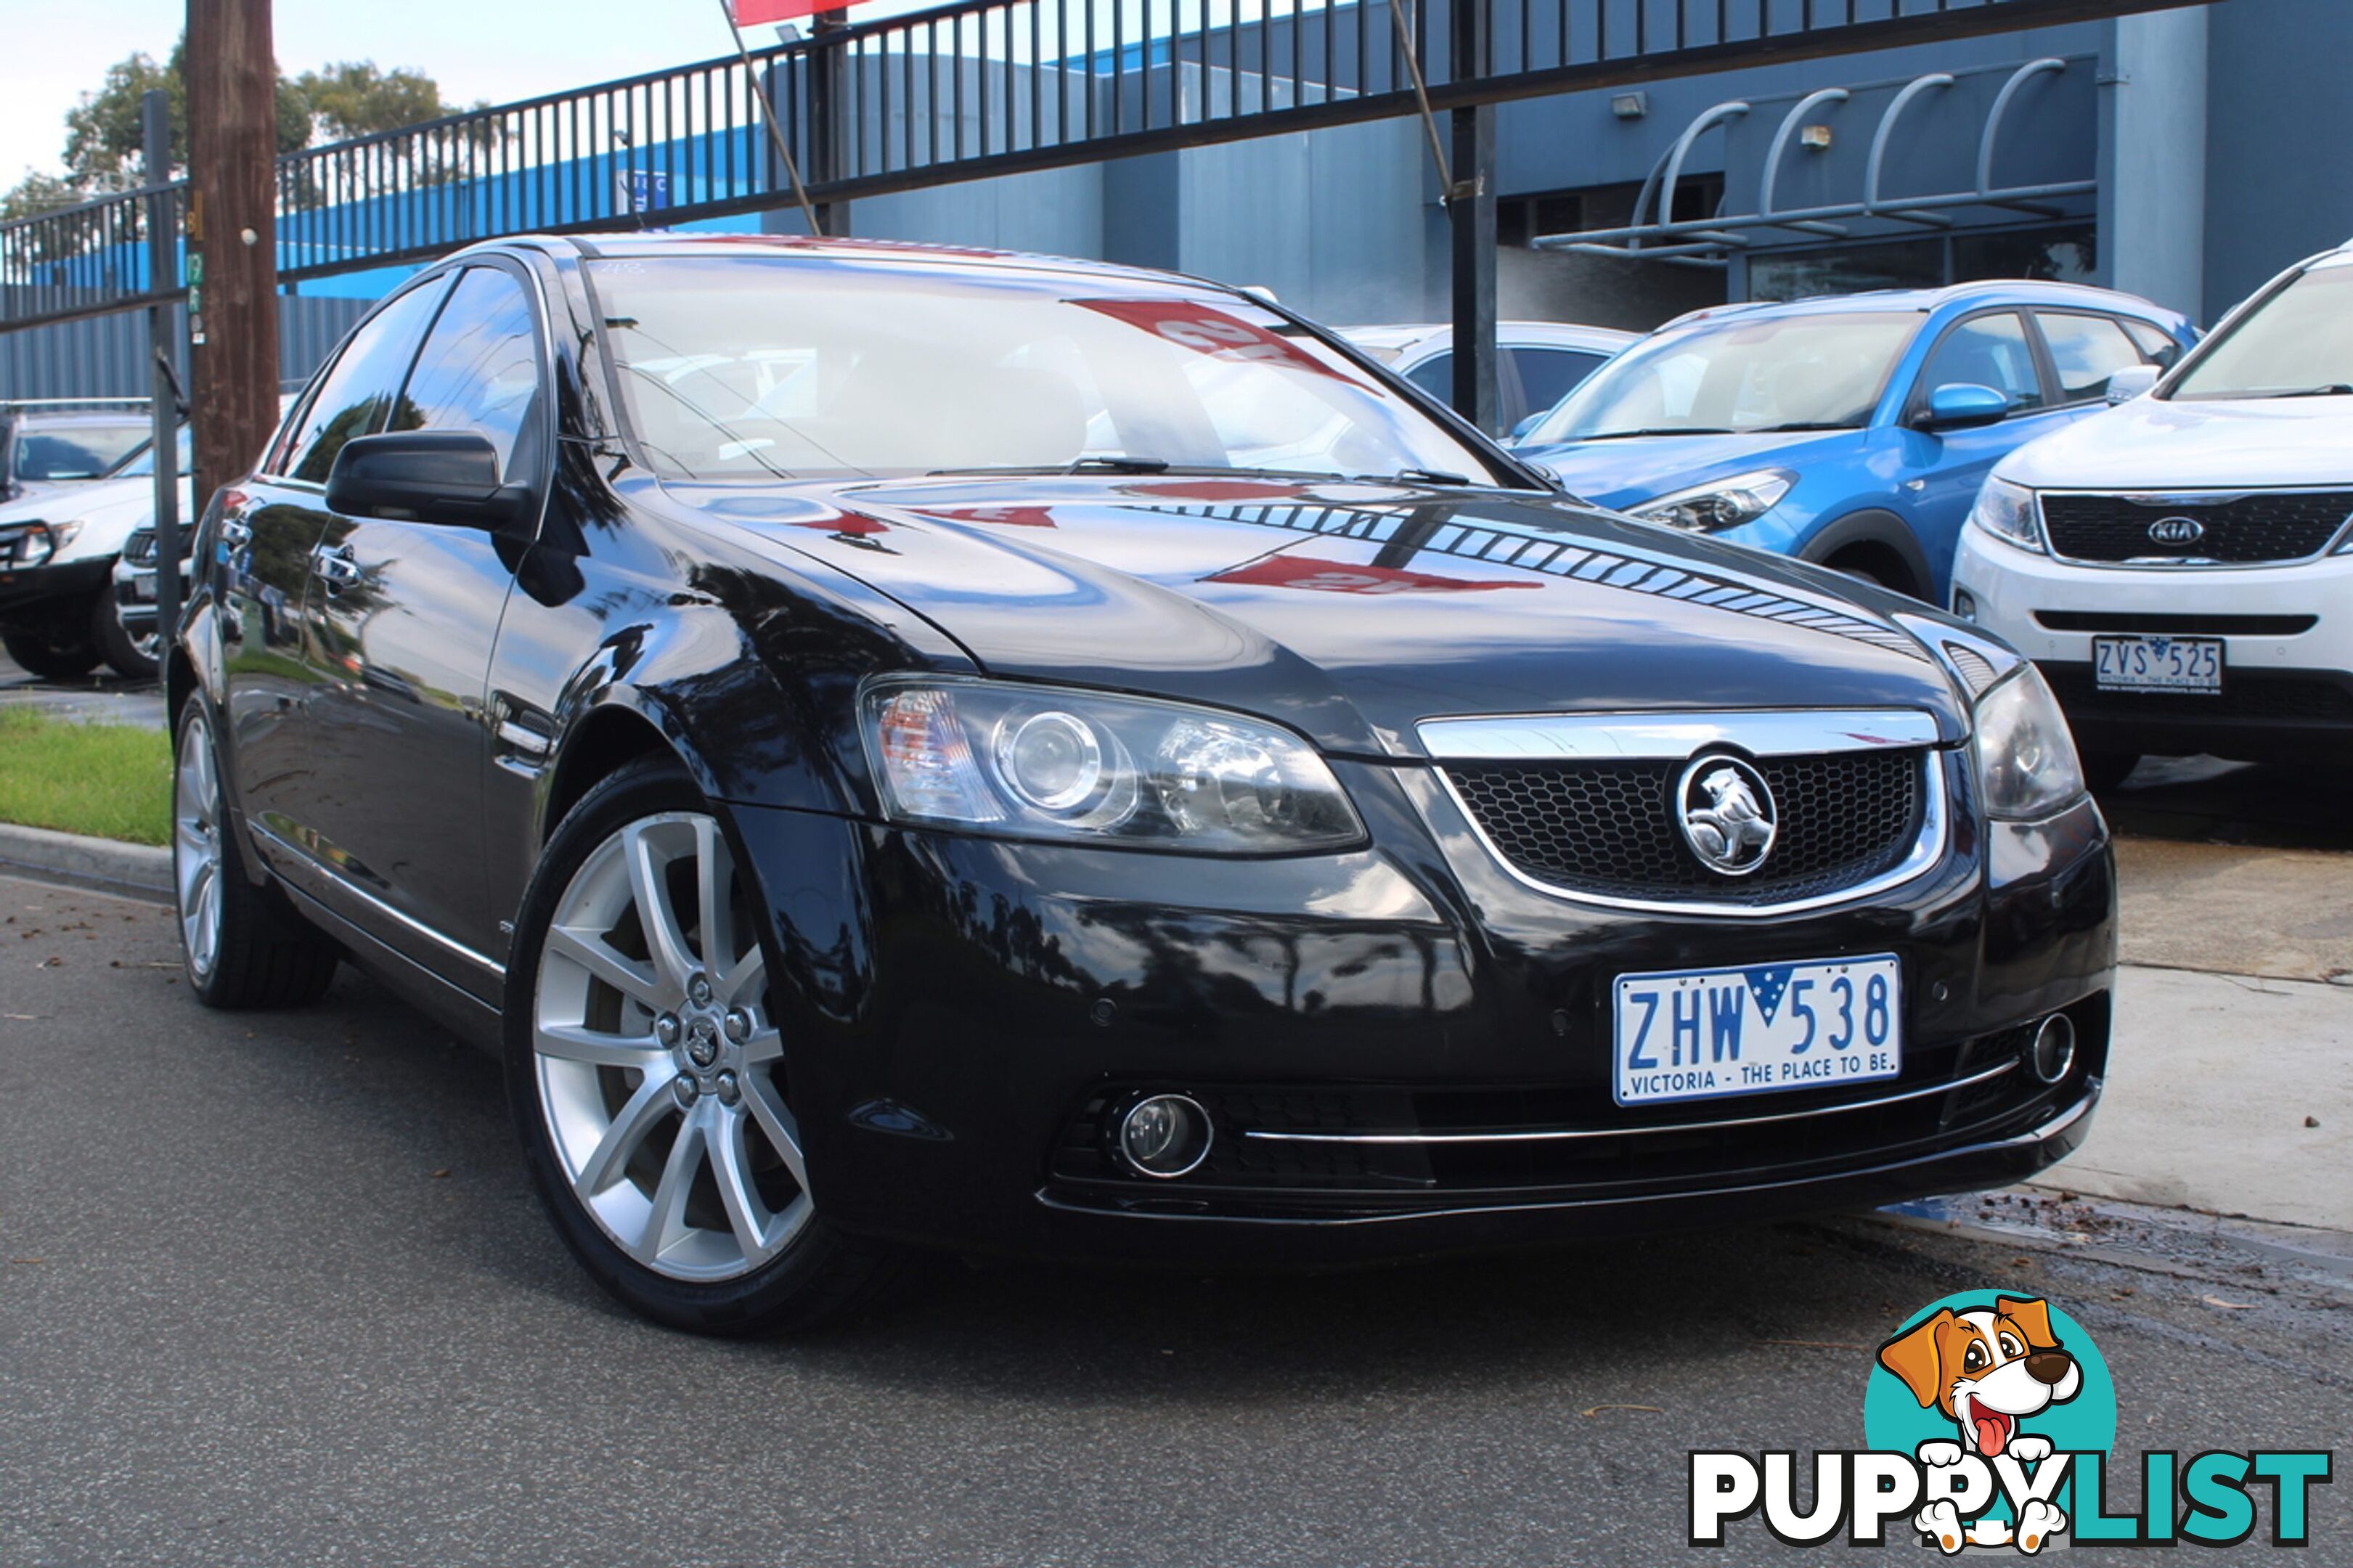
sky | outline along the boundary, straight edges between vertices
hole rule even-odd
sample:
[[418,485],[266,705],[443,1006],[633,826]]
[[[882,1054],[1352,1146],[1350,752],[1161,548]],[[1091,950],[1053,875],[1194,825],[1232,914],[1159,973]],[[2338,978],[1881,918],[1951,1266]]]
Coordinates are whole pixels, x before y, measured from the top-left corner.
[[[733,47],[716,0],[277,0],[273,16],[280,66],[290,74],[334,61],[371,59],[383,68],[415,67],[436,78],[447,100],[499,102],[726,54]],[[107,67],[136,51],[166,58],[184,26],[185,0],[7,0],[6,47],[0,50],[0,189],[16,184],[28,168],[55,174],[60,167],[65,113],[102,82]],[[775,40],[772,29],[755,29],[754,45]]]

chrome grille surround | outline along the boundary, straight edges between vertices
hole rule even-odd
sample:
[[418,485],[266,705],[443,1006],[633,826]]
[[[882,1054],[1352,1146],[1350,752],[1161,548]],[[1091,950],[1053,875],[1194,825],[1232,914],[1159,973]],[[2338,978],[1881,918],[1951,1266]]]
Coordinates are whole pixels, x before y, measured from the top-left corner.
[[[1948,834],[1946,753],[1934,715],[1916,710],[1796,710],[1715,713],[1666,712],[1446,718],[1423,721],[1417,731],[1449,798],[1488,856],[1515,880],[1549,896],[1581,903],[1650,912],[1757,918],[1838,905],[1870,898],[1925,875],[1941,857]],[[1519,864],[1498,841],[1448,764],[1504,763],[1606,767],[1632,763],[1681,763],[1714,748],[1757,759],[1826,758],[1899,752],[1911,752],[1919,770],[1917,830],[1898,855],[1844,886],[1803,888],[1786,899],[1741,899],[1729,879],[1716,897],[1712,889],[1664,888],[1641,893],[1566,885]]]

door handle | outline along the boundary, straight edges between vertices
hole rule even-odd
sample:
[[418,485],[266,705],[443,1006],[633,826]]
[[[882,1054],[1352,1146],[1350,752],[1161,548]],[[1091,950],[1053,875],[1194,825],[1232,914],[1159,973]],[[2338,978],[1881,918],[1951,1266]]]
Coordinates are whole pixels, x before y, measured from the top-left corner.
[[313,552],[314,567],[332,593],[340,588],[356,584],[362,581],[362,572],[347,547],[321,548]]
[[220,525],[221,539],[231,547],[241,547],[250,542],[254,531],[251,525],[233,516],[224,516]]

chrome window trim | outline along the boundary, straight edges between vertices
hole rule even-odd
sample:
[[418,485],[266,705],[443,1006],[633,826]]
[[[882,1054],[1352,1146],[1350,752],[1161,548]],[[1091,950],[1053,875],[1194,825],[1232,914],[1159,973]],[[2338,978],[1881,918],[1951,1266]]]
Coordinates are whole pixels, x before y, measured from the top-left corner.
[[1746,904],[1717,901],[1700,897],[1686,900],[1628,898],[1561,886],[1527,873],[1513,863],[1492,839],[1442,764],[1436,771],[1444,791],[1472,835],[1495,865],[1514,881],[1546,895],[1577,903],[1644,913],[1759,919],[1833,907],[1871,898],[1903,885],[1926,873],[1941,858],[1947,837],[1947,790],[1943,751],[1923,750],[1919,762],[1926,774],[1921,828],[1908,854],[1894,868],[1864,881],[1813,897],[1767,903]]
[[2257,571],[2305,565],[2326,561],[2353,542],[2353,508],[2321,549],[2306,556],[2255,562],[2220,562],[2194,557],[2168,556],[2133,557],[2123,561],[2101,561],[2063,554],[2057,549],[2042,510],[2044,497],[2052,496],[2129,501],[2152,507],[2220,505],[2260,496],[2321,495],[2353,492],[2353,477],[2342,483],[2288,487],[2242,487],[2178,490],[2147,490],[2067,489],[2033,489],[2036,523],[2052,561],[2087,570],[2145,571],[2148,570]]
[[1729,746],[1757,758],[1936,747],[1941,739],[1936,716],[1923,710],[1810,710],[1448,717],[1421,721],[1416,730],[1426,753],[1437,761],[1683,761],[1711,745]]
[[360,902],[386,918],[478,967],[495,978],[504,979],[505,966],[394,907],[344,878],[317,858],[257,822],[248,821],[248,826],[252,836],[274,844],[320,876],[326,884]]
[[1968,1077],[1862,1100],[1797,1110],[1703,1121],[1587,1130],[1535,1130],[1497,1132],[1303,1132],[1245,1130],[1243,1138],[1293,1142],[1385,1145],[1423,1145],[1579,1141],[1703,1131],[1810,1119],[1849,1111],[1874,1109],[1971,1088],[2010,1072],[2019,1065],[2015,1058]]

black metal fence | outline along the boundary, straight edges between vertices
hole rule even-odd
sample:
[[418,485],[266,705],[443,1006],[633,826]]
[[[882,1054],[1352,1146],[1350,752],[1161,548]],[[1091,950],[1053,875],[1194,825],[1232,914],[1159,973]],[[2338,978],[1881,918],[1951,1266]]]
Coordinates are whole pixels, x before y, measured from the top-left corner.
[[[2163,8],[2184,0],[962,0],[922,13],[828,30],[787,45],[491,109],[285,156],[277,166],[280,275],[298,279],[422,259],[486,237],[675,223],[775,207],[787,186],[761,120],[764,95],[818,200],[835,201],[997,174],[1413,112],[1416,65],[1437,109],[1751,64]],[[119,195],[0,226],[0,331],[141,305],[182,292],[181,278],[148,279],[143,237],[150,221],[178,230],[183,188]],[[1475,58],[1455,58],[1454,38],[1481,37]]]
[[[118,311],[0,333],[0,404],[14,399],[149,396],[153,388],[152,342],[142,312]],[[373,304],[371,300],[290,294],[279,300],[280,377],[290,382],[306,379],[342,337]],[[174,365],[184,386],[189,383],[185,305],[174,305],[172,340],[177,347]]]

